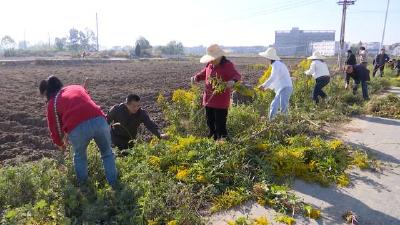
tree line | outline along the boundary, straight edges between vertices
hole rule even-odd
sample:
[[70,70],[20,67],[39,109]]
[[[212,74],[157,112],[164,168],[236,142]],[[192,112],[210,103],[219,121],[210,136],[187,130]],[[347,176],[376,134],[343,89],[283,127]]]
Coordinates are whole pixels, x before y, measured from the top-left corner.
[[[80,30],[72,28],[66,36],[62,37],[56,37],[53,43],[42,43],[34,45],[29,45],[29,43],[25,41],[21,41],[17,44],[15,40],[11,36],[7,35],[1,38],[0,45],[0,52],[6,57],[17,56],[19,52],[28,51],[51,51],[55,52],[59,51],[82,52],[91,52],[98,51],[96,41],[97,37],[93,31],[89,29]],[[128,53],[130,57],[150,57],[154,54],[171,55],[184,55],[184,47],[182,43],[177,41],[171,41],[164,46],[153,47],[147,39],[141,36],[135,42],[133,46],[129,47]]]

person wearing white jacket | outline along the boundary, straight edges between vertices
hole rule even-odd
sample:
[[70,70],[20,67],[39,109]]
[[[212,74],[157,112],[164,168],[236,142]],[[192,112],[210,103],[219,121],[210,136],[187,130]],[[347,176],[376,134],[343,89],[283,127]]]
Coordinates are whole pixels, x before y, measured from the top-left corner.
[[281,62],[274,48],[269,48],[264,52],[258,54],[270,60],[272,68],[271,74],[268,80],[263,83],[259,88],[259,89],[263,90],[267,89],[271,89],[275,91],[275,97],[270,106],[269,119],[272,120],[277,114],[280,108],[282,113],[286,115],[288,113],[289,103],[290,97],[293,91],[292,79],[291,79],[289,71],[285,64]]
[[324,99],[327,97],[326,93],[322,90],[325,86],[329,84],[330,80],[330,73],[327,64],[323,61],[324,57],[318,52],[314,52],[312,56],[308,57],[308,59],[312,60],[312,62],[309,70],[305,71],[305,74],[310,75],[316,80],[316,83],[314,88],[312,97],[314,101],[318,104],[319,102],[319,96]]

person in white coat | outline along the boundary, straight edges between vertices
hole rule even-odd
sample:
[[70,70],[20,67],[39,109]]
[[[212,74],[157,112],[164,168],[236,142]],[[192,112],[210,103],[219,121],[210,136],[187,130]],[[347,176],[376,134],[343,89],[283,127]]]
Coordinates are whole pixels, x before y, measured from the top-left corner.
[[312,96],[313,99],[318,105],[320,96],[323,99],[327,98],[327,97],[326,93],[322,90],[325,86],[329,84],[330,80],[330,74],[329,69],[327,65],[324,61],[323,62],[324,58],[319,52],[314,52],[312,56],[308,57],[308,59],[312,60],[309,70],[305,71],[305,74],[310,75],[316,80]]
[[280,59],[277,54],[275,48],[269,48],[264,52],[258,54],[266,58],[270,61],[272,68],[271,74],[268,80],[258,87],[262,90],[271,89],[275,91],[275,97],[270,106],[269,119],[272,120],[277,114],[280,110],[283,114],[287,115],[289,106],[290,97],[293,91],[292,79],[291,79],[289,71],[287,67],[284,63],[280,61]]

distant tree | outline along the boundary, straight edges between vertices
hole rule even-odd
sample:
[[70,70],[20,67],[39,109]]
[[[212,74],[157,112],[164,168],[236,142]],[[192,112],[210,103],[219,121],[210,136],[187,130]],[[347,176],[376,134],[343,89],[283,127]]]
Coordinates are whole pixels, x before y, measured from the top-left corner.
[[80,43],[79,32],[77,29],[73,28],[69,31],[68,43],[68,47],[69,49],[74,51],[78,51],[80,47]]
[[184,53],[184,47],[182,43],[180,42],[175,41],[171,41],[165,46],[161,47],[161,51],[163,54],[172,55],[183,55]]
[[138,38],[135,44],[136,46],[139,45],[141,50],[151,49],[152,47],[149,42],[148,40],[141,36],[141,37]]
[[57,50],[61,51],[65,49],[67,42],[67,38],[63,37],[65,38],[60,38],[56,37],[55,40],[55,45],[57,49]]
[[5,50],[14,49],[15,49],[16,44],[14,40],[15,39],[12,39],[9,35],[5,35],[1,40],[0,45],[1,48]]
[[139,43],[136,43],[135,51],[135,55],[136,57],[140,57],[141,55],[141,47]]
[[11,57],[16,55],[16,51],[15,50],[16,44],[14,40],[8,35],[5,35],[1,40],[0,45],[0,49],[2,49],[5,57]]
[[96,49],[96,44],[95,46],[96,37],[94,31],[91,30],[87,28],[83,31],[81,31],[79,32],[80,46],[82,50],[91,51],[97,50]]
[[96,43],[95,45],[96,37],[92,30],[86,28],[85,30],[81,31],[78,30],[74,28],[71,28],[69,32],[68,43],[68,45],[67,43],[69,49],[75,51],[83,51],[81,50],[88,51],[92,51],[96,49]]

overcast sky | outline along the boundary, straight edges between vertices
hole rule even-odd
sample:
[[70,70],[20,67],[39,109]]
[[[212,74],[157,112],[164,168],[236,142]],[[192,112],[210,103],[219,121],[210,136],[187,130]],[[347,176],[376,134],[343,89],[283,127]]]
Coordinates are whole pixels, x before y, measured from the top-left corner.
[[[142,0],[9,0],[1,2],[0,25],[0,36],[11,35],[17,42],[24,39],[24,33],[29,43],[35,43],[40,41],[47,42],[49,35],[53,43],[55,37],[62,37],[67,35],[69,29],[73,27],[80,29],[89,28],[95,30],[95,12],[99,14],[99,31],[100,45],[108,47],[119,45],[132,45],[138,36],[142,35],[148,39],[152,45],[162,45],[171,40],[180,40],[186,46],[207,45],[211,43],[218,43],[224,45],[268,45],[274,43],[274,31],[289,29],[296,26],[301,29],[336,30],[337,41],[340,33],[341,7],[336,4],[337,0]],[[360,41],[380,41],[381,39],[387,0],[358,0],[354,6],[349,7],[347,20],[346,41],[356,42]],[[385,44],[400,42],[400,0],[391,0],[385,40]]]

